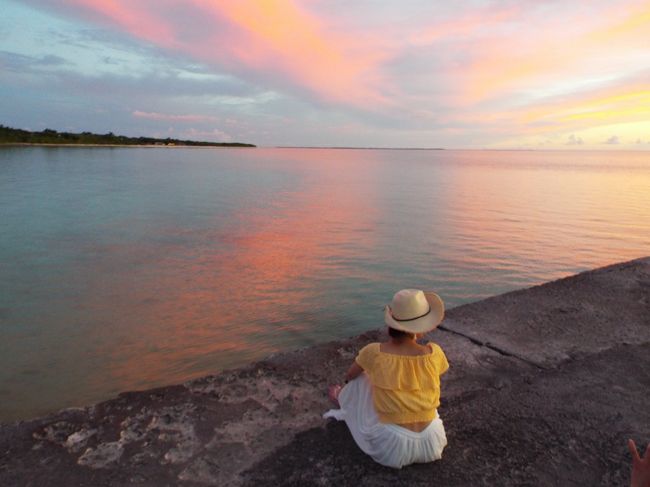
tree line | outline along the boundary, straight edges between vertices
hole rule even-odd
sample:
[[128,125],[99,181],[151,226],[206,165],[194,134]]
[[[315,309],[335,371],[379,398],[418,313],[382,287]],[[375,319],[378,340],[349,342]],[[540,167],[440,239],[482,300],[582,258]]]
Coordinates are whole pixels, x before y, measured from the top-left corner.
[[246,147],[254,147],[256,145],[236,142],[230,142],[224,143],[184,140],[169,138],[162,139],[149,137],[129,137],[121,135],[116,135],[111,132],[104,134],[97,134],[89,132],[76,133],[66,132],[60,132],[48,128],[42,131],[29,131],[0,125],[0,144],[52,144],[107,145],[152,145],[171,146],[175,145],[188,146]]

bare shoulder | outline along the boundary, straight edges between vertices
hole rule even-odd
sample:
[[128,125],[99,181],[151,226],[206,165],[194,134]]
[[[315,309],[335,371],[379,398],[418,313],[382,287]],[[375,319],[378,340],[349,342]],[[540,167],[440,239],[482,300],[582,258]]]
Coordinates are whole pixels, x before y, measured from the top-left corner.
[[436,343],[432,341],[427,342],[427,346],[431,349],[432,353],[436,354],[437,353],[444,353],[441,347]]
[[372,342],[359,349],[362,350],[379,350],[382,343],[378,342]]
[[373,342],[366,345],[359,350],[359,355],[367,355],[365,356],[376,355],[381,350],[380,348],[381,344],[378,342]]

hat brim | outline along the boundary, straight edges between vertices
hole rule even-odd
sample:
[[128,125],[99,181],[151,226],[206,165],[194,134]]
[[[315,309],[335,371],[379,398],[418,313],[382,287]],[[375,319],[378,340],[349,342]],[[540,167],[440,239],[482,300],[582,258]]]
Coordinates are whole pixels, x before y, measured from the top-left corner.
[[430,307],[430,312],[426,315],[415,320],[409,321],[398,321],[393,318],[391,311],[390,306],[385,306],[384,316],[386,325],[392,328],[410,333],[424,333],[433,330],[440,324],[444,317],[444,304],[441,298],[435,292],[424,292],[424,295]]

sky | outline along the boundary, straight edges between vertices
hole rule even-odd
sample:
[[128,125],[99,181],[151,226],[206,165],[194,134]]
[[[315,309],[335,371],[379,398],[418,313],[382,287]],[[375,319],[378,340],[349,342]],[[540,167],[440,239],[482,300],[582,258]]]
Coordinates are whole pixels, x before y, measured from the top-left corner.
[[33,130],[82,131],[227,142],[248,142],[263,146],[434,147],[465,149],[503,149],[650,150],[650,0],[503,0],[497,1],[367,0],[0,0],[0,125]]

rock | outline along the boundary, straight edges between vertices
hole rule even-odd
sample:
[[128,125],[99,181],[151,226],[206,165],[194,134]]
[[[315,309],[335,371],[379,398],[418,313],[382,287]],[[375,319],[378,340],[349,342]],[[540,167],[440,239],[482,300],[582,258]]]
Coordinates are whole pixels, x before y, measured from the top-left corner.
[[117,442],[103,443],[94,448],[89,448],[81,455],[77,461],[78,465],[89,467],[95,469],[104,468],[118,461],[122,455],[123,451],[123,444],[119,441]]

